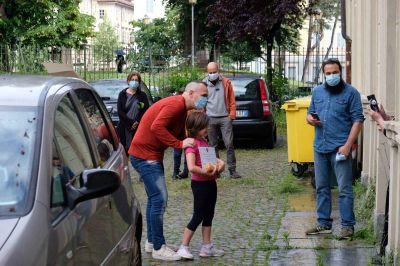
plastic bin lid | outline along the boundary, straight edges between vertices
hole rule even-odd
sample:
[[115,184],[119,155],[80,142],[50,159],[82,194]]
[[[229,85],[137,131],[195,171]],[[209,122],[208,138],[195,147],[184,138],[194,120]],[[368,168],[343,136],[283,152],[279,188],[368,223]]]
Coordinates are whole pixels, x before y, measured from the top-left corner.
[[307,97],[298,98],[287,101],[282,105],[281,109],[285,110],[286,111],[298,110],[300,108],[308,108],[310,104],[311,100],[311,96],[307,96]]

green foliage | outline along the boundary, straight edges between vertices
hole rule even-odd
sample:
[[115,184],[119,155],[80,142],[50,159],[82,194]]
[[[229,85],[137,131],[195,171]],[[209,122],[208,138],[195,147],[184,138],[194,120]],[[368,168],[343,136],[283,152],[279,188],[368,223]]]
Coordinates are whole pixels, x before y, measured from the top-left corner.
[[233,40],[235,41],[228,42],[228,43],[222,50],[225,56],[232,60],[234,62],[238,62],[240,65],[241,68],[242,63],[250,62],[251,61],[262,54],[260,47],[257,43],[252,42],[249,40]]
[[118,36],[114,28],[110,22],[107,17],[103,17],[103,22],[99,24],[99,31],[95,33],[94,46],[94,56],[96,61],[100,61],[109,63],[113,61],[116,56],[114,52],[117,48],[119,48],[121,44],[120,44]]
[[79,13],[79,1],[73,0],[56,1],[46,0],[33,0],[29,1],[23,0],[0,0],[0,5],[3,5],[5,14],[0,20],[0,43],[15,44],[17,43],[26,45],[37,44],[48,47],[54,46],[63,47],[76,47],[85,42],[93,35],[93,29],[94,17]]
[[285,176],[282,181],[279,185],[278,191],[282,194],[287,193],[297,193],[302,191],[303,190],[303,186],[300,185],[297,180],[293,175],[289,174]]
[[163,55],[169,57],[175,55],[179,52],[179,45],[175,23],[173,16],[167,16],[167,19],[161,18],[157,18],[149,22],[145,21],[144,19],[137,21],[133,21],[132,24],[135,29],[133,36],[139,52],[146,53],[150,50],[159,55]]
[[169,82],[170,92],[178,92],[182,90],[190,81],[197,80],[204,78],[204,74],[198,69],[185,68],[183,69],[177,69],[170,74],[169,78]]

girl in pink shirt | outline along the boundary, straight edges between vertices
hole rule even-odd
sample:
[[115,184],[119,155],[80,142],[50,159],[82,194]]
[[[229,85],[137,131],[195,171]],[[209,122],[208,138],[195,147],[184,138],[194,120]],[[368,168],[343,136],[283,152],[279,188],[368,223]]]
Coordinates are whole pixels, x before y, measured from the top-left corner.
[[210,169],[206,169],[201,163],[199,147],[209,147],[206,138],[209,119],[205,113],[201,112],[193,112],[187,117],[186,126],[188,137],[195,138],[196,145],[192,148],[187,148],[185,151],[189,170],[192,174],[191,186],[194,200],[194,209],[192,218],[184,232],[181,245],[177,253],[183,258],[190,259],[194,259],[190,251],[188,245],[197,227],[202,223],[202,233],[203,243],[199,254],[201,257],[222,256],[224,252],[214,247],[211,241],[211,229],[217,197],[217,190],[216,179],[218,174],[224,171],[225,165],[222,160],[217,159],[217,164]]

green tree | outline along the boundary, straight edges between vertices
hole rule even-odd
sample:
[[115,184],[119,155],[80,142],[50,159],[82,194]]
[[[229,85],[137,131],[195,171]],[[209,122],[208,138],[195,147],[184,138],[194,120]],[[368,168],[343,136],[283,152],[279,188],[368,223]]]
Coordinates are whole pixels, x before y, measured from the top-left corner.
[[148,23],[144,20],[133,21],[132,24],[135,30],[133,34],[135,42],[139,52],[146,53],[150,50],[154,53],[160,55],[169,56],[176,55],[179,51],[179,43],[177,37],[177,33],[176,26],[174,21],[174,17],[169,14],[166,19],[162,18],[157,18]]
[[[211,48],[211,55],[213,55],[213,50],[214,48],[218,49],[223,42],[223,38],[217,39],[216,34],[219,29],[217,26],[208,24],[208,19],[209,14],[215,12],[211,9],[209,9],[210,5],[214,4],[217,0],[198,0],[196,5],[194,7],[194,38],[196,49],[206,48],[207,47]],[[177,35],[181,48],[186,56],[187,55],[191,54],[191,15],[191,6],[187,0],[163,0],[167,5],[168,10],[172,10],[176,17],[176,23]]]
[[76,47],[85,42],[93,35],[93,29],[94,17],[79,13],[79,0],[32,0],[28,1],[24,0],[0,0],[0,5],[5,10],[0,18],[0,43],[11,44],[36,44],[46,47]]
[[109,63],[113,61],[115,57],[114,51],[119,48],[120,48],[121,44],[119,40],[118,36],[114,28],[106,16],[105,16],[102,23],[99,24],[99,31],[95,33],[95,37],[93,45],[94,47],[94,56],[96,61],[100,61]]
[[239,69],[242,69],[242,64],[248,62],[252,61],[255,58],[261,56],[262,53],[260,45],[256,43],[249,40],[234,40],[224,45],[221,51],[224,55],[233,61],[239,63]]

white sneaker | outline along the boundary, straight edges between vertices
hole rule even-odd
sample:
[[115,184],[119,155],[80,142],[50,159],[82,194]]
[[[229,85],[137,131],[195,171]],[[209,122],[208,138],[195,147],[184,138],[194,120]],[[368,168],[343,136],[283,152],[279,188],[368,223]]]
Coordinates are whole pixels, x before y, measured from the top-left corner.
[[224,251],[219,249],[215,248],[213,244],[209,244],[211,245],[202,245],[199,255],[201,257],[215,257],[222,256],[224,255]]
[[155,260],[156,259],[167,261],[174,261],[181,260],[181,256],[171,249],[164,244],[159,250],[154,250],[153,248],[152,256]]
[[177,254],[181,256],[182,258],[192,260],[194,259],[194,257],[190,251],[188,247],[188,246],[181,245],[177,252]]
[[153,244],[149,242],[147,241],[149,240],[146,240],[145,245],[145,252],[148,253],[152,253],[153,251]]

